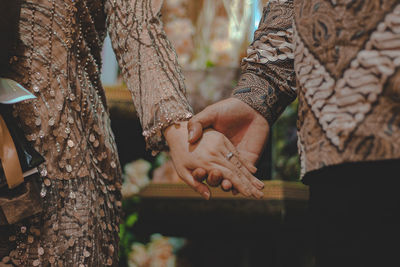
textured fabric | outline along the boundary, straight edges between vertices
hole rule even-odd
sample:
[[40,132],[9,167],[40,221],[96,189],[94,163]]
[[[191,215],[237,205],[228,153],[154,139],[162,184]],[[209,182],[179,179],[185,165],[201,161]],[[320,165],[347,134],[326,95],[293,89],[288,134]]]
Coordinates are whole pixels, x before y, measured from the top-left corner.
[[125,80],[134,97],[134,102],[140,118],[149,147],[156,150],[162,148],[161,130],[175,121],[190,117],[191,112],[184,96],[185,90],[182,77],[178,68],[175,53],[165,36],[160,19],[161,0],[23,0],[20,21],[20,39],[12,59],[11,70],[8,76],[19,82],[38,97],[37,99],[15,105],[13,114],[21,124],[27,138],[47,161],[40,168],[42,184],[41,192],[44,202],[44,211],[42,216],[12,227],[8,238],[13,249],[5,261],[10,260],[19,266],[92,266],[117,265],[118,232],[120,203],[121,171],[113,134],[111,130],[104,91],[100,82],[101,48],[108,28]]
[[178,64],[176,54],[164,32],[160,18],[160,11],[163,0],[146,0],[114,1],[108,0],[105,5],[108,16],[108,27],[112,41],[124,78],[128,82],[128,87],[133,94],[133,99],[143,127],[148,147],[154,150],[162,149],[164,142],[161,130],[175,121],[190,119],[192,115],[191,109],[185,97],[186,90],[180,68]]
[[298,124],[299,134],[298,144],[301,160],[301,174],[327,166],[349,162],[370,161],[400,158],[400,115],[400,5],[394,0],[341,1],[321,0],[272,0],[264,10],[264,15],[259,28],[255,35],[255,40],[249,49],[248,55],[243,61],[243,79],[234,92],[234,96],[242,100],[263,114],[271,125],[287,105],[298,95],[300,104]]
[[247,57],[243,59],[242,66],[242,73],[237,87],[234,91],[234,96],[242,100],[260,112],[267,120],[271,126],[283,111],[285,107],[293,101],[296,97],[295,86],[296,86],[294,69],[293,36],[293,30],[292,26],[293,18],[293,1],[284,1],[281,3],[270,1],[271,3],[266,7],[258,29],[255,33],[253,42],[248,49]]

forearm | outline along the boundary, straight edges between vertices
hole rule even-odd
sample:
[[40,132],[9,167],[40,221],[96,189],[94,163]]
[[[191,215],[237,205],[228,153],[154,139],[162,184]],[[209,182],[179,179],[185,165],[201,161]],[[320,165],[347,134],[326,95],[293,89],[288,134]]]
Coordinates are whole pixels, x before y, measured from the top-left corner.
[[234,90],[233,97],[241,100],[256,110],[265,117],[271,126],[283,111],[287,105],[291,103],[296,97],[296,86],[294,69],[293,36],[292,21],[293,23],[293,1],[290,0],[283,3],[280,1],[270,1],[270,3],[264,10],[264,14],[259,26],[255,34],[253,43],[249,47],[247,56],[242,60],[242,73],[238,85]]
[[148,148],[158,151],[164,148],[165,142],[162,132],[166,127],[179,121],[186,120],[192,116],[192,112],[185,95],[186,91],[183,77],[177,59],[175,51],[166,37],[160,17],[160,11],[163,0],[106,0],[106,11],[108,15],[108,28],[112,42],[123,76],[128,88],[132,93],[134,104],[142,125]]

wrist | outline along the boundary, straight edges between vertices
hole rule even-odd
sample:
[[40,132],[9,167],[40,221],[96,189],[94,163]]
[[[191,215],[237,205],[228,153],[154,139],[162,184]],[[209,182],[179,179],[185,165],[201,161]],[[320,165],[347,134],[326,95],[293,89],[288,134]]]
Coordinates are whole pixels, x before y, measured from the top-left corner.
[[183,121],[172,124],[163,130],[163,134],[167,143],[170,148],[175,146],[180,143],[182,143],[182,140],[186,138],[187,140],[187,121]]
[[264,127],[265,127],[269,129],[270,128],[270,124],[266,118],[256,109],[248,103],[240,98],[234,96],[230,96],[232,97],[228,98],[230,101],[236,105],[238,110],[240,110],[244,111],[248,114],[250,114],[251,118],[252,121],[256,121]]

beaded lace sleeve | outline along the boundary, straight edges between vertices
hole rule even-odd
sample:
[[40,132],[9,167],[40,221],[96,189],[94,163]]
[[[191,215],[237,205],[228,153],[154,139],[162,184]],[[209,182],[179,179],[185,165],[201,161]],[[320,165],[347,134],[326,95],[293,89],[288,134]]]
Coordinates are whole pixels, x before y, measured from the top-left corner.
[[192,111],[185,96],[186,90],[175,51],[166,37],[160,17],[160,12],[163,0],[106,0],[107,24],[112,43],[125,81],[132,94],[134,103],[143,128],[143,132],[149,149],[156,151],[163,150],[165,143],[162,130],[177,121],[186,120],[192,116]]
[[242,62],[242,74],[239,80],[238,86],[233,90],[233,97],[240,99],[262,114],[266,118],[271,126],[286,107],[289,104],[296,98],[296,84],[294,68],[293,19],[294,8],[293,5],[293,0],[271,0],[264,10],[260,24],[254,36],[254,42],[248,47],[247,55]]

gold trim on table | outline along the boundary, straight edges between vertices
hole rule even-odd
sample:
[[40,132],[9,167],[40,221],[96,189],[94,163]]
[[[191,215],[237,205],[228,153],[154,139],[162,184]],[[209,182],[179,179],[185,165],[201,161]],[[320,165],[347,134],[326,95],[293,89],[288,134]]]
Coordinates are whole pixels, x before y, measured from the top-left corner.
[[[263,200],[308,200],[309,194],[308,187],[299,182],[273,181],[264,181],[265,186],[263,190],[264,196]],[[184,183],[176,183],[174,184],[151,184],[140,192],[139,196],[143,198],[187,198],[200,199],[201,196]],[[211,195],[212,199],[247,199],[240,194],[235,196],[233,196],[231,192],[225,192],[219,188],[211,188]]]

